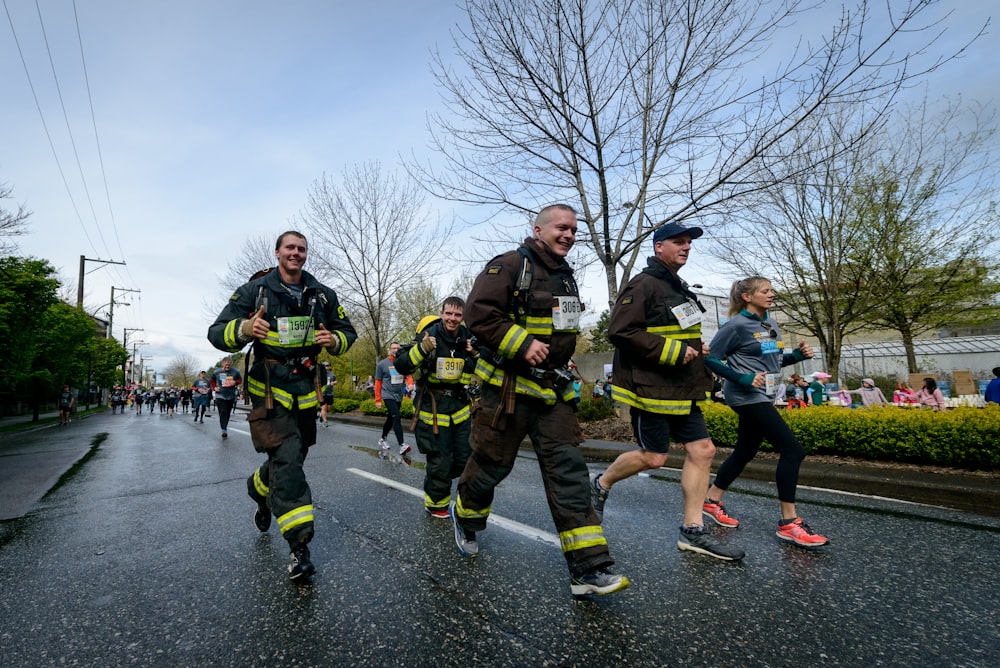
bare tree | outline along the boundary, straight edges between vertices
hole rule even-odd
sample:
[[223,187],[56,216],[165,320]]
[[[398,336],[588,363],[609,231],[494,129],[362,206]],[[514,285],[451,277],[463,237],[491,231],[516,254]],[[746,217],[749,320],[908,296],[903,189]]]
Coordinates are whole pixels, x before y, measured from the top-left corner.
[[[795,174],[783,165],[793,147],[785,138],[831,108],[875,108],[878,114],[899,90],[955,54],[931,55],[927,48],[939,34],[930,15],[934,2],[919,0],[890,4],[887,15],[877,20],[864,0],[825,30],[817,28],[823,7],[792,0],[741,3],[712,0],[466,0],[468,27],[457,27],[453,49],[466,66],[463,71],[436,54],[434,69],[450,114],[431,117],[432,146],[444,158],[444,168],[413,163],[408,168],[430,192],[453,201],[488,205],[499,211],[531,212],[556,200],[574,204],[581,214],[581,245],[603,269],[611,302],[633,272],[643,241],[665,222],[695,222],[770,185],[757,177],[786,180]],[[790,43],[765,67],[759,57]],[[811,30],[814,43],[798,36],[798,30]]]
[[225,304],[238,287],[244,284],[255,274],[261,270],[276,266],[276,262],[274,245],[280,232],[276,232],[272,238],[262,235],[248,237],[244,242],[239,252],[233,255],[227,263],[225,275],[216,275],[217,283],[222,287],[214,302],[207,296],[203,301],[203,311],[206,317],[212,320],[221,312]]
[[966,110],[953,102],[934,115],[929,113],[926,99],[923,105],[908,112],[885,140],[880,158],[857,188],[858,216],[870,234],[870,244],[875,250],[875,261],[871,268],[872,309],[865,313],[868,324],[900,333],[911,373],[919,371],[912,341],[920,334],[942,328],[980,324],[1000,318],[1000,306],[996,302],[998,286],[995,242],[1000,238],[1000,222],[995,195],[998,156],[990,155],[991,139],[996,133],[995,112],[983,113],[981,109]]
[[909,367],[916,371],[911,342],[916,335],[963,319],[970,321],[996,313],[991,305],[996,289],[990,249],[998,234],[998,217],[992,196],[996,175],[996,160],[990,156],[991,115],[971,114],[952,104],[934,116],[928,114],[926,101],[920,108],[903,109],[876,128],[850,115],[829,116],[793,137],[806,156],[827,153],[826,159],[788,158],[797,176],[764,190],[747,206],[726,212],[728,235],[716,240],[717,255],[746,275],[761,274],[772,278],[780,294],[779,309],[797,329],[814,335],[822,346],[830,372],[836,376],[843,339],[861,330],[891,329],[899,332],[908,348]]
[[[779,294],[778,308],[796,331],[807,332],[818,340],[835,380],[843,338],[865,327],[863,315],[871,303],[871,269],[875,260],[869,232],[856,215],[855,189],[875,155],[874,144],[859,137],[872,129],[862,121],[857,129],[854,118],[847,112],[836,117],[816,118],[789,139],[801,148],[790,156],[783,168],[795,170],[795,178],[778,180],[746,201],[746,206],[732,207],[724,215],[726,235],[716,235],[713,246],[715,254],[745,276],[762,275],[771,279]],[[815,157],[825,151],[825,160]]]
[[[23,205],[17,205],[16,211],[0,206],[0,256],[6,256],[16,251],[17,247],[15,243],[6,240],[10,238],[20,236],[27,232],[27,222],[31,212]],[[0,201],[12,198],[12,189],[4,184],[0,184]]]
[[198,360],[188,354],[182,354],[169,362],[163,374],[164,379],[167,384],[178,387],[190,387],[197,376],[199,372]]
[[383,170],[377,162],[344,170],[341,185],[336,185],[325,175],[312,185],[304,208],[299,217],[310,238],[310,260],[313,272],[335,289],[359,333],[371,339],[377,351],[381,352],[390,337],[403,329],[393,308],[414,284],[429,282],[446,259],[441,252],[451,235],[450,226],[432,223],[420,188],[415,182]]

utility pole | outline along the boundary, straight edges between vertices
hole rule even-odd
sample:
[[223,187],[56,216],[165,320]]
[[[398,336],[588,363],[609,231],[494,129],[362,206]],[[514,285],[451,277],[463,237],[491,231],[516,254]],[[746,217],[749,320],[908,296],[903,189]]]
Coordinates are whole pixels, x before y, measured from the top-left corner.
[[85,262],[89,261],[104,264],[114,264],[123,265],[127,264],[124,262],[86,258],[84,255],[80,255],[80,259],[77,302],[77,308],[83,309],[84,286],[85,268]]
[[[111,288],[111,300],[109,306],[109,313],[108,326],[106,334],[106,338],[113,338],[112,330],[113,326],[113,313],[115,302],[115,292],[116,288],[120,293],[139,293],[142,291],[133,289],[117,288],[113,286]],[[127,303],[122,303],[122,305],[131,305]]]

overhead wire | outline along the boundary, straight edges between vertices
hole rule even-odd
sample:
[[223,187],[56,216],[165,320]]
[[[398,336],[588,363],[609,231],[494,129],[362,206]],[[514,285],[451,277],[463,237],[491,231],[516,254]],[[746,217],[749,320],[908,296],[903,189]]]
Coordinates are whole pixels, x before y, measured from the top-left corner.
[[5,10],[15,43],[32,95],[38,113],[58,170],[77,219],[88,243],[92,248],[96,248],[87,230],[70,187],[57,152],[36,91],[34,84],[27,66],[26,60],[7,4],[7,0],[3,0]]
[[112,255],[103,234],[94,206],[93,201],[80,158],[73,131],[70,123],[49,42],[43,18],[38,0],[34,0],[44,44],[50,65],[52,75],[70,142],[76,162],[84,191],[87,199],[98,235],[106,253],[110,256]]

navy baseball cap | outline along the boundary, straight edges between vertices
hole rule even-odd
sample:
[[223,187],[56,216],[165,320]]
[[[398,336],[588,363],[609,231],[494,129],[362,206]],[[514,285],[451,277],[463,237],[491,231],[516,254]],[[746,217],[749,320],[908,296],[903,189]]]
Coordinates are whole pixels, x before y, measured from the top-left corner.
[[672,222],[658,228],[654,233],[653,238],[654,243],[685,234],[689,234],[692,240],[701,237],[704,233],[702,229],[698,227],[687,227],[680,223],[676,222]]

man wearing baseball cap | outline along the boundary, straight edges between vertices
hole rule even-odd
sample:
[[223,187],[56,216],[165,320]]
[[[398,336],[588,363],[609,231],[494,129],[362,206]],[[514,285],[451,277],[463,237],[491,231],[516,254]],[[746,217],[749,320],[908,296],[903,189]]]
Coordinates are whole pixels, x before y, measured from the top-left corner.
[[687,262],[693,240],[703,236],[703,229],[672,222],[662,226],[653,233],[653,257],[648,258],[647,267],[628,282],[612,310],[608,327],[608,338],[615,346],[612,400],[630,407],[632,428],[640,449],[623,453],[601,474],[591,479],[591,499],[595,510],[603,517],[604,506],[613,485],[646,470],[659,468],[666,464],[670,441],[683,444],[686,454],[681,476],[681,487],[684,499],[683,521],[679,529],[678,549],[726,560],[740,560],[746,555],[741,548],[718,540],[704,529],[702,514],[703,498],[709,483],[711,462],[717,450],[708,433],[701,407],[709,402],[714,380],[703,362],[710,349],[700,336],[704,306],[677,273]]

